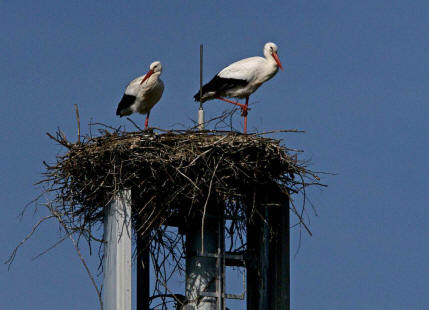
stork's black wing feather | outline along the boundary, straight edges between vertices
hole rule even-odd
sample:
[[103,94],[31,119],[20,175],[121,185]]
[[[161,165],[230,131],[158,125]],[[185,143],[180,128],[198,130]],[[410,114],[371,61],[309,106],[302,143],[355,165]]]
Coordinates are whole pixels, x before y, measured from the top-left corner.
[[[220,94],[227,90],[240,86],[246,86],[248,83],[248,81],[239,79],[228,78],[224,78],[220,77],[216,74],[212,79],[211,81],[210,81],[202,87],[202,93],[204,97],[204,94],[210,92],[214,92]],[[195,101],[200,101],[200,92],[198,91],[194,96]]]
[[122,110],[127,108],[129,107],[135,102],[136,98],[135,96],[124,94],[120,102],[119,103],[116,113],[116,115],[118,115],[122,117],[123,115],[121,112]]

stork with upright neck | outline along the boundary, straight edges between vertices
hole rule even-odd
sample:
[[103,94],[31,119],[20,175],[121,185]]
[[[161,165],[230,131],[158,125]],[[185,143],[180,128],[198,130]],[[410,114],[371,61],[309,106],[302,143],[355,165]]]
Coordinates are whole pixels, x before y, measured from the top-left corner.
[[148,72],[144,76],[140,76],[130,82],[126,89],[122,98],[117,107],[116,115],[122,116],[129,115],[136,112],[142,114],[146,114],[145,129],[149,128],[148,127],[149,116],[151,110],[160,99],[164,90],[164,83],[159,77],[162,71],[162,64],[158,61],[156,61],[151,64]]
[[[259,57],[259,56],[247,58],[233,63],[222,70],[212,78],[213,79],[202,87],[202,97],[199,92],[194,95],[195,101],[204,102],[208,100],[217,99],[231,103],[240,107],[242,111],[242,116],[244,116],[244,133],[247,133],[247,115],[249,96],[254,92],[265,82],[272,78],[278,72],[278,68],[284,70],[277,54],[278,48],[275,43],[269,42],[265,44],[263,52],[265,57]],[[244,104],[224,98],[225,97],[242,98],[246,98],[246,103]]]

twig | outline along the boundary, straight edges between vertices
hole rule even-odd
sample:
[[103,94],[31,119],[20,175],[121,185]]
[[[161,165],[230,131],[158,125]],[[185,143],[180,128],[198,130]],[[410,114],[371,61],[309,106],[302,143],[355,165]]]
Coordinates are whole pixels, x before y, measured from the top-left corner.
[[59,240],[51,246],[49,247],[45,250],[40,253],[32,258],[33,261],[37,259],[45,254],[60,244],[70,236],[66,235]]
[[131,118],[127,117],[127,120],[131,122],[139,131],[145,131],[139,127]]
[[35,232],[41,223],[45,222],[44,221],[54,217],[53,215],[48,215],[38,221],[33,227],[30,233],[15,247],[7,261],[4,263],[8,265],[8,270],[10,270],[12,264],[15,258],[16,254],[18,250]]
[[80,127],[80,119],[79,112],[77,104],[74,104],[76,115],[77,122],[78,132],[78,143],[80,143],[80,132],[81,134]]
[[253,135],[258,135],[258,136],[270,134],[275,133],[305,133],[305,131],[296,129],[290,129],[286,130],[276,130],[268,131],[252,134]]

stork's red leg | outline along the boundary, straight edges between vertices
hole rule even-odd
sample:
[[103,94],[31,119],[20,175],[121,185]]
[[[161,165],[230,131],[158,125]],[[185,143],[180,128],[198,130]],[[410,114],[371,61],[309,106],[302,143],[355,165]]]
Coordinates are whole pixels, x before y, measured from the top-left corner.
[[239,106],[242,110],[242,114],[247,113],[247,106],[243,104],[233,101],[230,100],[222,97],[216,97],[216,99],[218,99],[235,105]]
[[246,97],[246,104],[243,104],[220,97],[217,97],[215,98],[232,104],[236,105],[240,107],[242,111],[241,115],[244,116],[244,134],[248,133],[247,132],[247,123],[248,105],[248,101],[249,97]]
[[248,116],[247,110],[249,97],[246,97],[246,105],[245,103],[246,109],[242,111],[242,115],[244,116],[244,132],[242,133],[247,134],[247,114]]
[[145,131],[148,127],[148,125],[149,119],[150,111],[149,111],[146,116],[145,123]]

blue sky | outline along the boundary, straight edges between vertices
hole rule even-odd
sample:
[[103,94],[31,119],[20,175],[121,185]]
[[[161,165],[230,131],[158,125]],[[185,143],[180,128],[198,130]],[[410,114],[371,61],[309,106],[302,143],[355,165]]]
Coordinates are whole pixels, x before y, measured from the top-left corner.
[[[178,1],[174,2],[146,1],[109,2],[95,1],[0,1],[0,99],[2,110],[0,117],[1,168],[0,183],[2,202],[0,259],[5,260],[12,249],[30,230],[38,217],[29,212],[22,222],[16,217],[27,202],[40,192],[32,185],[41,178],[43,160],[50,162],[63,150],[48,139],[44,133],[60,127],[71,140],[77,138],[73,104],[79,104],[83,132],[87,132],[90,120],[133,129],[129,122],[115,117],[115,109],[125,87],[131,79],[146,72],[151,61],[160,60],[163,64],[164,96],[151,113],[150,125],[169,129],[190,126],[196,117],[197,106],[192,97],[199,85],[199,43],[205,46],[204,78],[206,82],[223,67],[238,59],[262,54],[263,43],[273,40],[279,47],[279,56],[285,68],[250,97],[252,109],[249,115],[249,130],[300,129],[307,133],[282,135],[287,146],[306,150],[301,158],[312,160],[312,169],[338,173],[321,180],[329,185],[328,189],[311,191],[311,197],[319,215],[310,217],[313,237],[303,234],[300,251],[292,261],[292,309],[427,309],[429,280],[428,182],[429,50],[429,3],[425,1]],[[37,260],[30,259],[55,242],[58,236],[58,226],[52,223],[42,227],[35,237],[21,249],[10,272],[5,266],[0,267],[0,297],[3,309],[28,309],[32,307],[47,309],[96,309],[97,298],[72,246],[67,242]],[[205,104],[207,117],[216,116],[229,106],[217,101]],[[297,250],[299,230],[292,230],[292,250]],[[143,125],[144,116],[136,115],[131,119]],[[98,258],[92,257],[89,264],[96,269]],[[242,121],[236,118],[234,125],[240,130]]]

